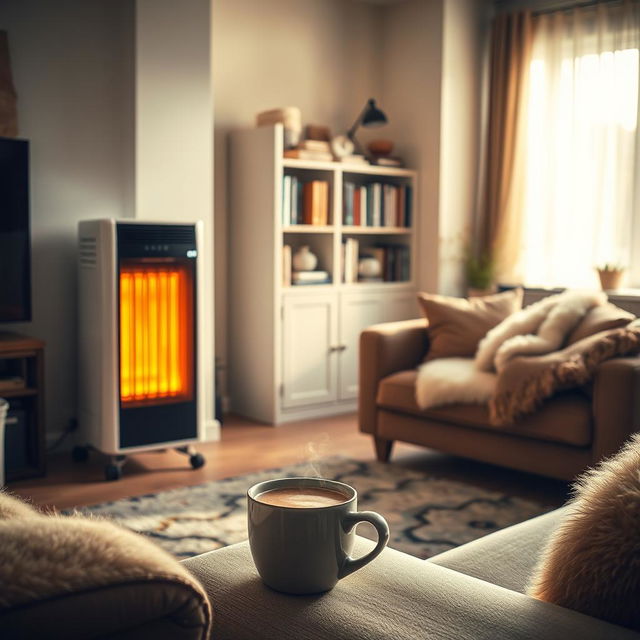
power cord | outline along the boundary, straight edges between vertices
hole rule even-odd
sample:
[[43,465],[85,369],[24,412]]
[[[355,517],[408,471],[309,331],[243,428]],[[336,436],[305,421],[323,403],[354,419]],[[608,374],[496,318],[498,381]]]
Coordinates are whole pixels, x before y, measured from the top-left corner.
[[46,453],[50,453],[57,449],[71,433],[75,431],[78,427],[78,423],[76,418],[71,418],[68,423],[67,427],[63,433],[46,449]]

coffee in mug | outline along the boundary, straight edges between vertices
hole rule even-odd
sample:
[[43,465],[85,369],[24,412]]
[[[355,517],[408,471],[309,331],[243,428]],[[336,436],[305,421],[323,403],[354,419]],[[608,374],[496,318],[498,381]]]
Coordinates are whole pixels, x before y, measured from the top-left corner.
[[302,488],[290,487],[292,488],[273,489],[257,495],[256,501],[277,506],[293,508],[318,508],[344,503],[348,499],[344,494],[325,488],[314,488],[312,487]]
[[[345,483],[318,478],[285,478],[258,483],[248,490],[248,522],[250,549],[260,577],[271,588],[288,594],[313,594],[330,590],[338,581],[371,562],[385,547],[389,537],[388,525],[382,516],[373,512],[357,512],[357,492]],[[355,527],[360,522],[369,522],[377,529],[378,539],[375,549],[361,558],[353,559],[351,555],[355,539]]]

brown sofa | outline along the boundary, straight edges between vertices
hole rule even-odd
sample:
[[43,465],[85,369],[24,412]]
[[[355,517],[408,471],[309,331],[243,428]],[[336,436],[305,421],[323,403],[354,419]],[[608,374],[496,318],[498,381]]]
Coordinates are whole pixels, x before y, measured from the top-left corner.
[[388,461],[394,440],[421,445],[448,453],[569,481],[585,469],[617,451],[630,434],[640,429],[640,357],[615,358],[600,365],[591,386],[558,394],[549,400],[534,414],[509,427],[491,427],[486,406],[461,404],[421,410],[415,402],[416,369],[429,349],[425,319],[418,319],[371,326],[360,335],[360,375],[359,422],[360,430],[373,436],[378,460]]

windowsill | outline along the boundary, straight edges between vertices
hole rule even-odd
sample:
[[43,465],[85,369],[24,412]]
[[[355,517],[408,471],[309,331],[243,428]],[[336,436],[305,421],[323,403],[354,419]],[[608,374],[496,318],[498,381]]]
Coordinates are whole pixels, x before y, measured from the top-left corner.
[[[630,287],[623,288],[612,290],[607,290],[606,293],[610,299],[621,300],[628,300],[635,301],[640,300],[640,288]],[[525,292],[538,293],[543,293],[549,295],[563,292],[565,288],[561,287],[524,286]],[[498,290],[504,290],[513,288],[516,286],[511,284],[507,285],[498,285]]]

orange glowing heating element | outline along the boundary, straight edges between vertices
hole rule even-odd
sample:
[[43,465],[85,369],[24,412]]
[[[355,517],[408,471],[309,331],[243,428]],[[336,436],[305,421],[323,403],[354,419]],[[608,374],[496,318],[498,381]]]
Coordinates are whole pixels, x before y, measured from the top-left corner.
[[191,273],[186,266],[172,264],[171,266],[123,266],[120,271],[120,393],[123,404],[143,404],[188,400],[192,399],[193,339],[193,310]]

